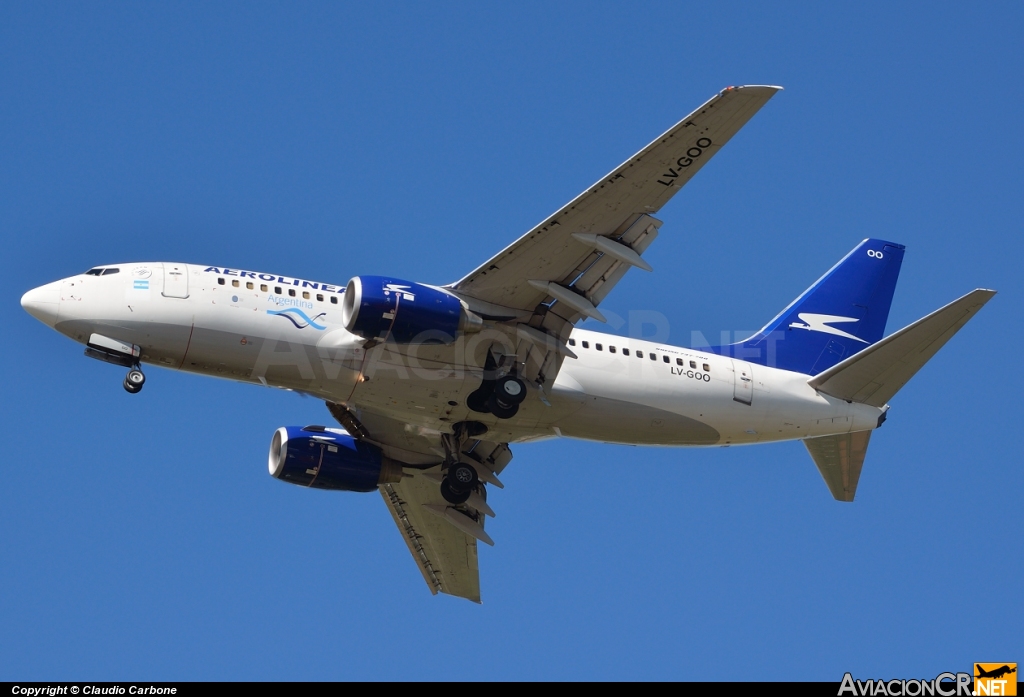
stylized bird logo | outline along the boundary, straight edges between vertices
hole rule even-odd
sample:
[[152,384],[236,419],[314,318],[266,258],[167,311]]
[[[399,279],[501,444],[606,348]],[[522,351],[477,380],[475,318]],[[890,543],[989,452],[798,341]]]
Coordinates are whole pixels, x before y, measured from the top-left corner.
[[795,322],[790,324],[789,328],[796,328],[825,333],[839,336],[855,340],[864,343],[868,342],[853,335],[834,327],[828,325],[832,323],[856,322],[860,319],[842,316],[808,313],[801,313],[797,316],[806,324],[802,324]]
[[285,317],[298,329],[302,329],[308,326],[321,331],[326,329],[326,326],[318,324],[316,321],[327,314],[323,312],[312,318],[308,317],[302,310],[295,308],[288,308],[283,310],[267,310],[267,314]]

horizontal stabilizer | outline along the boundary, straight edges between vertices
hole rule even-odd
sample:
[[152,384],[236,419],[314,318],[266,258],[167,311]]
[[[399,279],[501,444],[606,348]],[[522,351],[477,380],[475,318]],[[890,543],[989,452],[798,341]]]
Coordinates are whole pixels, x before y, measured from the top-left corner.
[[821,392],[844,400],[880,407],[885,405],[951,337],[965,325],[969,319],[997,293],[991,290],[977,289],[841,362],[811,379],[807,383]]
[[808,438],[803,441],[830,491],[836,500],[847,502],[853,502],[872,431],[857,432],[812,438]]

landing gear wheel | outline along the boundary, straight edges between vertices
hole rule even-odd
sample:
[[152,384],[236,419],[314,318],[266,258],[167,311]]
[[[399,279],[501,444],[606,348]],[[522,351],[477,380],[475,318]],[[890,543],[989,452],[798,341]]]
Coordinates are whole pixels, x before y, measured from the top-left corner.
[[465,503],[468,499],[471,493],[471,490],[467,490],[460,492],[453,491],[447,478],[446,478],[441,481],[440,490],[443,498],[452,505],[460,505]]
[[479,480],[476,469],[470,465],[463,463],[456,463],[449,466],[441,485],[441,492],[446,501],[455,505],[465,503],[477,485]]
[[510,406],[516,404],[520,404],[527,397],[527,392],[525,383],[517,377],[513,375],[508,375],[496,381],[494,392],[500,403],[506,406]]
[[446,479],[451,481],[457,490],[472,490],[476,485],[478,481],[478,475],[476,469],[468,464],[461,463],[450,466],[447,472]]
[[493,415],[501,419],[509,419],[516,415],[519,409],[519,404],[515,403],[507,406],[502,404],[499,400],[496,392],[491,397],[489,401],[489,409]]
[[467,407],[474,412],[483,413],[488,413],[490,410],[488,406],[488,401],[493,389],[493,382],[485,381],[479,388],[468,396],[466,402]]
[[125,390],[133,394],[138,393],[142,388],[145,382],[145,377],[141,370],[134,368],[129,371],[124,380],[123,385]]

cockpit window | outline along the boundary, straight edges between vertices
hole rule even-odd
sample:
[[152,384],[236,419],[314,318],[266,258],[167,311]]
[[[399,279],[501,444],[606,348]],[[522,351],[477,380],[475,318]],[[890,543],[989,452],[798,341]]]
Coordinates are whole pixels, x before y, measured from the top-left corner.
[[120,269],[118,268],[107,268],[103,270],[102,275],[106,276],[107,275],[111,275],[119,273]]
[[120,269],[118,268],[106,268],[99,267],[88,270],[84,275],[97,276],[106,275],[110,275],[118,273]]
[[93,268],[84,273],[86,274],[84,275],[99,276],[103,273],[103,269],[99,268]]

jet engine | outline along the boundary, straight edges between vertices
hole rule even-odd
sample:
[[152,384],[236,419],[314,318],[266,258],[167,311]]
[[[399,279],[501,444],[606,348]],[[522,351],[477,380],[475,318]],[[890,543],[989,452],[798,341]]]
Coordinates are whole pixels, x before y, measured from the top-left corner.
[[275,433],[270,447],[268,468],[271,475],[288,483],[320,489],[366,492],[376,489],[379,484],[398,482],[402,476],[401,464],[384,456],[379,448],[356,439],[340,429],[328,429],[321,426],[293,427],[280,427]]
[[458,334],[476,332],[482,328],[482,319],[469,310],[459,298],[440,289],[417,283],[377,276],[356,276],[349,281],[343,298],[342,319],[347,331],[367,339],[390,339],[401,344],[452,343]]

